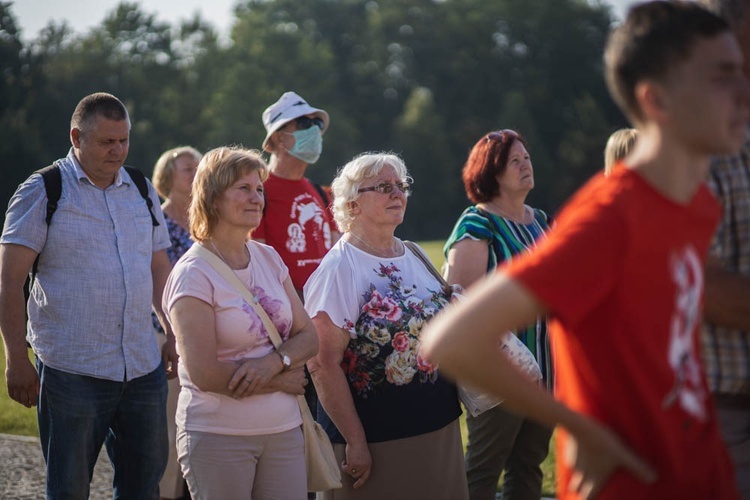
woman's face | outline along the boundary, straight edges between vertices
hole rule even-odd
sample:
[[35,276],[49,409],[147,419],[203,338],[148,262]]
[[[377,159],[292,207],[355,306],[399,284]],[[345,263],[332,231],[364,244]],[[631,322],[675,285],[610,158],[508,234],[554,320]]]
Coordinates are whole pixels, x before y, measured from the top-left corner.
[[263,186],[259,175],[259,171],[254,171],[244,174],[219,196],[215,203],[219,221],[217,227],[225,227],[240,228],[246,231],[254,229],[259,225],[262,216],[264,204]]
[[359,226],[366,230],[368,228],[382,225],[391,226],[393,230],[403,222],[408,196],[397,187],[404,181],[392,166],[386,165],[381,170],[378,175],[373,178],[364,180],[360,186],[360,190],[391,183],[391,192],[387,194],[372,190],[361,192],[357,198],[352,203],[353,227]]
[[198,165],[199,161],[190,154],[184,154],[175,159],[172,180],[172,185],[170,193],[177,193],[190,195],[193,181]]
[[508,157],[506,167],[503,173],[497,177],[501,196],[505,193],[512,194],[516,194],[520,193],[526,195],[534,188],[534,180],[533,169],[528,152],[520,140],[515,140],[512,145]]

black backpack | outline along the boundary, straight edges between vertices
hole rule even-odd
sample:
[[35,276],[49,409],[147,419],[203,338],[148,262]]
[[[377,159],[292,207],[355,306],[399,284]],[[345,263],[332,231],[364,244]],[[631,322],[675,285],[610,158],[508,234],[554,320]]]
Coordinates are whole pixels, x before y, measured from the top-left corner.
[[[35,172],[41,175],[44,182],[47,200],[45,223],[49,226],[53,215],[57,209],[58,203],[62,193],[62,177],[58,162],[57,160],[51,165],[46,167]],[[159,223],[153,211],[153,202],[149,196],[149,192],[147,182],[143,173],[135,167],[125,166],[124,167],[134,182],[141,196],[145,201],[151,216],[153,226],[159,226]],[[28,279],[24,288],[24,292],[27,300],[32,285],[36,275],[38,267],[39,256],[38,254],[33,265],[30,279]]]

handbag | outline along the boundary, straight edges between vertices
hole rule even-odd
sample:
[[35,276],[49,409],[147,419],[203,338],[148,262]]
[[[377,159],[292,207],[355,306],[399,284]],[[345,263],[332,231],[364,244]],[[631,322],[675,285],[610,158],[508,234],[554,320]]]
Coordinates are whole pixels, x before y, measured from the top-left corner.
[[[542,378],[540,367],[528,347],[512,332],[508,331],[501,336],[499,343],[500,350],[506,355],[512,364],[534,382],[540,382]],[[469,413],[474,417],[502,403],[502,400],[490,395],[457,383],[459,398]],[[423,263],[444,289],[449,291],[451,297],[461,301],[463,297],[455,292],[415,243],[408,241],[404,241],[405,246]]]
[[[306,401],[303,395],[298,395],[297,400],[303,421],[302,428],[304,439],[305,460],[307,476],[307,487],[310,492],[326,491],[332,489],[341,488],[341,471],[328,436],[320,424],[314,420]],[[282,340],[277,329],[266,312],[261,306],[257,298],[240,280],[224,261],[219,258],[200,244],[194,244],[188,252],[192,252],[209,263],[223,278],[233,285],[253,308],[261,319],[272,343],[277,349],[281,346]]]

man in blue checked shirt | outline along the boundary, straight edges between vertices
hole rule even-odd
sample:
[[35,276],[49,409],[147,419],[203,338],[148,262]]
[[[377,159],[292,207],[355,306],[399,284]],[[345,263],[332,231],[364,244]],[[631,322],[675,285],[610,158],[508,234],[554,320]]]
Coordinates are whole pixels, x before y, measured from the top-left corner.
[[[172,332],[160,354],[149,315],[152,305],[162,320],[161,294],[171,266],[164,249],[171,243],[154,188],[145,182],[143,197],[131,174],[123,167],[129,148],[130,119],[122,102],[110,94],[96,93],[81,99],[71,118],[70,137],[73,146],[67,156],[57,162],[61,176],[61,198],[47,226],[47,196],[42,175],[34,174],[18,188],[10,202],[0,243],[0,330],[5,344],[7,385],[10,398],[27,407],[37,406],[40,439],[47,467],[47,498],[88,498],[90,478],[102,445],[106,445],[114,470],[114,498],[158,498],[158,484],[166,464],[168,449],[166,422],[166,377],[176,375],[177,359]],[[38,256],[38,267],[28,303],[28,331],[24,321],[24,282]],[[36,355],[36,370],[27,357],[27,340]],[[153,207],[145,204],[146,188]]]

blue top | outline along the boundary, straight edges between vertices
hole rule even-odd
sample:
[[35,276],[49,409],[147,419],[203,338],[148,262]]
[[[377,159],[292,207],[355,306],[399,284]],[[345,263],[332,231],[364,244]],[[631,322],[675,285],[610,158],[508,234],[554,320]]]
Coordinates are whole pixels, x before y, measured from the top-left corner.
[[[164,216],[172,245],[166,249],[167,255],[173,267],[179,259],[192,245],[193,241],[188,231],[185,229],[165,213]],[[152,320],[155,330],[160,333],[165,333],[156,315],[152,310]]]
[[[161,210],[154,210],[159,226],[153,226],[148,208],[128,173],[121,167],[113,184],[104,189],[95,186],[78,163],[72,151],[59,164],[62,180],[61,200],[48,228],[45,221],[47,199],[42,175],[35,174],[20,185],[10,201],[0,242],[22,245],[40,254],[38,270],[28,303],[29,322],[27,338],[36,354],[46,366],[66,372],[117,381],[136,378],[148,374],[158,367],[161,360],[150,317],[153,285],[151,269],[152,253],[169,247],[169,237]],[[149,182],[149,193],[155,207],[160,203],[156,192]]]

